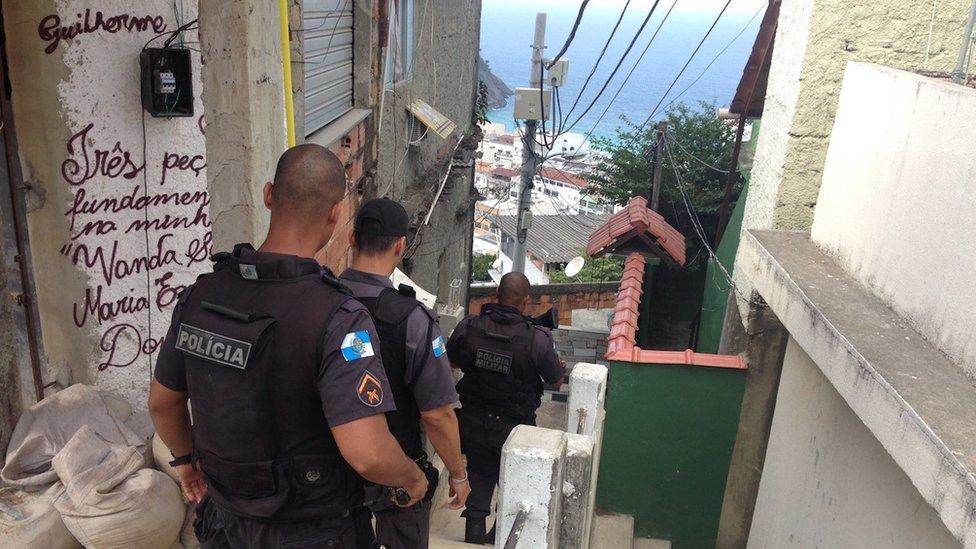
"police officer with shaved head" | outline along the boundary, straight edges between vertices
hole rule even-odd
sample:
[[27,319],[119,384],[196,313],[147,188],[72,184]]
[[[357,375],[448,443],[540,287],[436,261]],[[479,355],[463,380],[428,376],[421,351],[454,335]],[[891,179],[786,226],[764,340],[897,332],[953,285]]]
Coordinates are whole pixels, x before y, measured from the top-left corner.
[[398,489],[399,504],[410,507],[424,498],[428,482],[417,464],[406,456],[387,426],[385,414],[395,409],[388,378],[382,364],[377,332],[366,308],[328,271],[311,258],[330,240],[340,216],[346,183],[343,167],[335,155],[322,147],[308,144],[291,148],[281,156],[273,181],[264,187],[264,202],[272,214],[267,237],[258,249],[239,243],[232,252],[215,255],[215,268],[182,293],[160,351],[150,392],[149,409],[158,434],[172,453],[183,491],[190,502],[201,502],[194,527],[203,547],[357,547],[355,511],[364,505],[364,480]]
[[[454,410],[457,396],[443,338],[434,313],[416,299],[414,289],[404,284],[395,289],[390,277],[404,255],[410,219],[402,205],[385,197],[363,203],[356,217],[350,243],[353,250],[352,265],[339,278],[369,310],[377,327],[384,364],[397,410],[387,414],[388,425],[406,454],[430,474],[430,496],[437,482],[437,471],[430,463],[424,450],[423,431],[449,471],[450,495],[454,498],[447,505],[454,510],[463,508],[470,489],[461,450],[457,419]],[[395,507],[383,498],[368,497],[376,520],[376,540],[391,549],[425,549],[428,545],[431,502],[429,498],[410,508]],[[368,494],[381,487],[367,488]]]
[[464,375],[457,387],[462,408],[458,410],[462,447],[467,459],[471,490],[463,515],[466,519],[465,541],[469,543],[494,543],[495,529],[486,534],[486,518],[489,514],[493,491],[498,482],[502,447],[512,430],[519,424],[534,425],[545,383],[559,385],[565,373],[565,366],[556,351],[551,333],[545,328],[535,325],[524,314],[529,301],[530,287],[528,279],[521,273],[513,272],[502,276],[497,291],[497,302],[484,305],[479,315],[466,317],[456,327],[446,347],[452,366],[461,369]]

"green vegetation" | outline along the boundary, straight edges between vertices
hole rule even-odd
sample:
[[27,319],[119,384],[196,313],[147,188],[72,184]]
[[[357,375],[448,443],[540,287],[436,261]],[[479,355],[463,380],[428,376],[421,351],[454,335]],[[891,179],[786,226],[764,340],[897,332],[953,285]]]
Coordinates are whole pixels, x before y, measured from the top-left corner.
[[472,113],[472,120],[473,124],[478,125],[489,122],[487,114],[490,109],[489,102],[489,95],[488,88],[484,81],[479,80],[477,97],[475,107]]
[[[659,210],[665,220],[685,236],[689,263],[686,268],[698,269],[706,264],[708,255],[703,249],[687,211],[675,173],[677,168],[691,204],[704,229],[704,236],[712,243],[717,227],[719,209],[723,198],[726,176],[721,170],[726,170],[731,160],[734,125],[716,118],[714,105],[701,103],[696,110],[677,102],[666,111],[667,133],[665,139],[667,146],[661,163],[662,181]],[[618,129],[615,138],[594,138],[594,145],[608,154],[608,158],[586,176],[592,182],[586,193],[602,196],[618,204],[625,204],[634,196],[647,196],[650,188],[654,148],[657,140],[657,124],[649,124],[643,128],[625,118],[623,127]],[[740,178],[733,187],[732,207],[743,186]]]
[[474,255],[472,265],[471,275],[472,281],[481,282],[491,282],[492,280],[489,274],[489,270],[496,259],[496,255],[492,254],[485,254],[483,255]]
[[586,260],[583,268],[578,275],[568,278],[562,270],[548,272],[548,276],[551,283],[575,283],[586,282],[619,281],[622,275],[624,264],[622,258],[611,256],[606,256],[596,259],[586,257],[585,252],[580,253]]

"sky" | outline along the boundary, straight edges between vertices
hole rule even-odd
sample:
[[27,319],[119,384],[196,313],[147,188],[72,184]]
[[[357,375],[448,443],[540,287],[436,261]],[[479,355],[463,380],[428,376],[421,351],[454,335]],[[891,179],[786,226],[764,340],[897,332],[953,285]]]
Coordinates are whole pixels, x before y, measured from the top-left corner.
[[[679,12],[692,12],[696,11],[717,12],[722,8],[726,0],[679,0],[674,11]],[[566,10],[571,11],[578,11],[580,4],[580,0],[531,0],[532,8],[542,11]],[[762,5],[766,4],[768,0],[732,0],[728,9],[728,13],[754,12]],[[590,0],[587,9],[597,11],[610,10],[619,11],[625,4],[627,0]],[[502,7],[524,7],[527,0],[483,0],[483,8]],[[649,9],[655,0],[631,0],[629,8],[636,11]],[[664,7],[668,7],[669,3],[664,0]]]
[[[766,0],[733,0],[713,30],[708,31],[725,4],[725,0],[680,0],[652,44],[651,39],[674,1],[661,0],[644,34],[639,36],[631,53],[624,57],[629,42],[635,37],[654,2],[650,0],[631,0],[619,29],[608,46],[606,40],[625,6],[625,0],[590,0],[579,29],[565,57],[570,63],[569,75],[560,95],[570,116],[567,125],[575,131],[603,136],[612,135],[624,116],[632,120],[655,116],[674,100],[696,107],[702,102],[724,107],[731,100],[751,50],[766,4]],[[511,87],[525,86],[528,82],[535,12],[548,13],[546,29],[547,54],[553,55],[568,36],[580,6],[580,0],[483,0],[481,44],[481,54],[490,64],[492,71]],[[488,118],[514,129],[511,99],[504,108],[491,111]],[[681,69],[707,32],[708,37],[685,71]],[[607,51],[601,62],[597,63],[601,48],[607,46]],[[586,87],[589,70],[595,70],[590,86]],[[608,82],[606,92],[601,95],[601,85]],[[621,58],[620,71],[612,72]],[[572,109],[579,98],[579,108]]]

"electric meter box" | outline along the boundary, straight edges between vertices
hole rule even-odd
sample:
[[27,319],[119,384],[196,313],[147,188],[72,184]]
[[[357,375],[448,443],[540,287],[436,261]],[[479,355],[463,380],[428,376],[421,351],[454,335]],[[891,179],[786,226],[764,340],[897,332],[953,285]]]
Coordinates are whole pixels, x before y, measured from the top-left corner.
[[[569,60],[567,59],[561,58],[548,69],[546,82],[553,87],[559,87],[563,86],[568,76]],[[548,66],[548,61],[545,62]]]
[[141,100],[143,108],[152,116],[165,118],[193,116],[193,103],[194,97],[192,79],[190,49],[174,47],[170,48],[147,48],[140,53]]
[[551,109],[552,89],[546,89],[541,92],[539,88],[536,87],[532,88],[515,88],[514,114],[514,118],[524,120],[549,120],[548,114]]

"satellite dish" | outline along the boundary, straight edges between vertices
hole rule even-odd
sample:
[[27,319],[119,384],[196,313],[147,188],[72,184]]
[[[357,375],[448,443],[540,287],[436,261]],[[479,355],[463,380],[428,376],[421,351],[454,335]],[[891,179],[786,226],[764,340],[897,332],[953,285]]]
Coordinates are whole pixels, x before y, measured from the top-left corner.
[[585,263],[584,257],[576,257],[570,261],[567,265],[564,270],[566,277],[573,277],[579,274],[583,267]]

